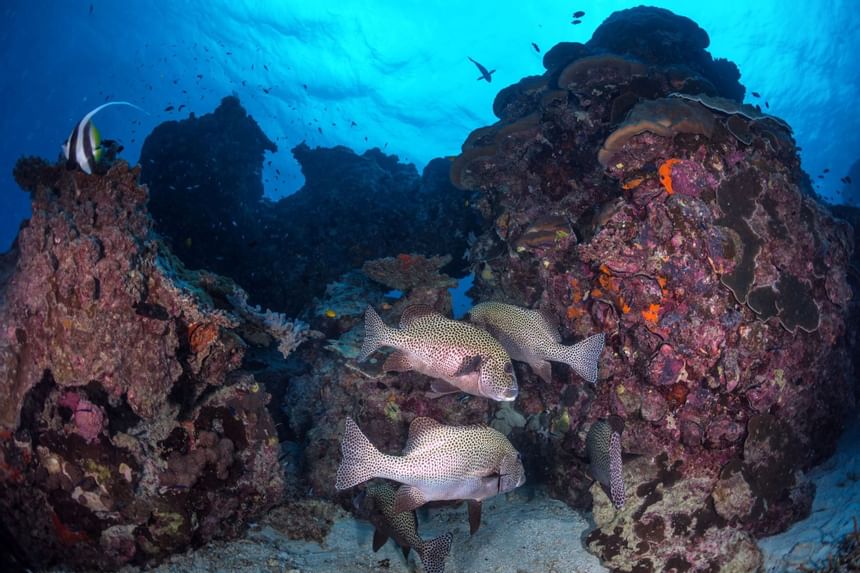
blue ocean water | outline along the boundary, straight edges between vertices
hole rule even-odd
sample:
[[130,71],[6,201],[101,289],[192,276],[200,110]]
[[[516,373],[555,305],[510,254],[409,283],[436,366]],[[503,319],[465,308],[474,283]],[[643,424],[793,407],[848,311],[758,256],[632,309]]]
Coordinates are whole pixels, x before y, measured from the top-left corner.
[[[103,137],[119,141],[124,148],[120,157],[136,164],[145,138],[163,122],[208,114],[233,93],[267,136],[278,145],[278,152],[267,152],[261,173],[266,196],[273,199],[288,196],[303,188],[303,173],[289,150],[303,142],[312,148],[344,145],[360,154],[375,147],[416,165],[418,174],[435,158],[456,156],[470,131],[497,122],[492,103],[499,91],[526,76],[545,73],[541,60],[548,49],[561,42],[586,42],[595,30],[612,13],[638,4],[632,1],[503,3],[478,0],[469,3],[428,1],[420,2],[380,0],[371,3],[347,0],[329,4],[295,0],[246,1],[186,0],[156,2],[128,1],[31,1],[8,0],[0,5],[0,47],[4,56],[0,64],[0,101],[4,103],[0,117],[0,255],[12,244],[21,222],[28,218],[30,196],[19,189],[12,176],[13,165],[22,156],[35,155],[56,161],[69,132],[86,112],[108,101],[128,101],[144,111],[118,106],[105,109],[95,118]],[[860,0],[796,3],[769,0],[753,3],[728,0],[720,3],[677,0],[651,3],[692,19],[710,35],[709,52],[716,58],[724,58],[736,64],[741,73],[740,81],[746,88],[746,101],[792,125],[802,163],[814,188],[828,203],[860,206],[860,128],[856,108],[860,93]],[[542,410],[535,405],[537,370],[528,379],[528,387],[517,403],[521,411],[505,408],[484,411],[473,398],[459,396],[457,404],[445,403],[449,411],[428,409],[429,400],[393,400],[410,395],[409,382],[394,382],[400,375],[380,376],[364,396],[365,386],[337,383],[338,368],[357,355],[353,333],[365,328],[359,317],[366,304],[390,311],[404,293],[395,289],[370,301],[359,298],[347,301],[360,309],[345,319],[356,324],[340,338],[339,323],[347,314],[339,307],[328,307],[335,296],[303,309],[302,320],[307,319],[314,330],[314,363],[285,362],[264,352],[249,353],[243,367],[260,368],[270,359],[278,368],[258,374],[257,382],[238,388],[237,395],[255,395],[262,386],[271,394],[272,410],[282,409],[283,418],[278,418],[278,463],[296,476],[306,470],[296,470],[304,456],[328,463],[342,452],[333,444],[335,423],[322,411],[333,386],[344,403],[357,404],[355,412],[379,410],[393,422],[385,426],[386,418],[377,415],[381,427],[407,426],[402,416],[433,416],[443,420],[455,410],[480,414],[480,420],[511,433],[516,428],[543,441],[531,442],[523,457],[532,457],[531,473],[535,458],[545,456],[559,466],[571,465],[562,456],[584,448],[583,412],[576,413],[574,406],[585,403],[587,392],[560,393],[556,404]],[[751,385],[732,394],[733,388],[720,393],[739,411],[754,410],[757,427],[777,434],[783,426],[771,413],[783,413],[758,386],[778,387],[802,395],[802,380],[781,364],[804,367],[792,361],[801,340],[820,341],[808,332],[781,330],[771,320],[770,326],[780,334],[773,339],[786,344],[754,348],[761,341],[731,339],[723,346],[701,344],[700,354],[722,354],[718,375],[711,370],[691,382],[690,407],[704,409],[706,392],[729,386],[732,373],[736,373],[735,386],[742,380]],[[813,474],[819,487],[811,520],[798,524],[796,532],[770,541],[767,571],[783,571],[785,564],[824,559],[851,528],[849,514],[860,512],[860,496],[855,488],[860,475],[860,454],[856,448],[857,423],[840,445],[838,456]],[[522,528],[527,531],[540,528],[541,535],[525,536],[559,552],[564,560],[580,550],[578,542],[591,524],[569,507],[553,509],[548,500],[535,499],[533,490],[525,488],[521,498],[513,497],[513,504],[521,513],[512,512],[513,518],[484,525],[483,537],[466,537],[465,513],[461,507],[446,513],[419,514],[423,528],[428,520],[435,536],[447,532],[450,523],[457,523],[456,571],[481,569],[459,568],[463,556],[478,555],[478,545],[494,560],[510,565],[525,546],[497,541],[512,530],[509,524],[522,522],[525,508],[539,524]],[[702,427],[716,428],[714,442],[739,438],[749,420],[729,417],[715,408],[702,415],[702,425],[661,411],[663,397],[630,407],[642,417],[634,420],[639,428],[680,427],[677,439],[693,450],[703,442]],[[467,291],[474,286],[477,302],[486,299],[487,285],[504,276],[497,270],[493,275],[492,243],[484,251],[481,242],[510,222],[510,218],[479,238],[464,231],[457,236],[472,249],[482,266],[472,265],[475,274],[460,278],[453,290],[453,318],[462,319],[473,307]],[[537,274],[548,268],[560,280],[546,282],[546,298],[569,294],[571,304],[556,309],[570,321],[579,316],[577,304],[600,296],[596,288],[579,292],[574,271],[557,272],[562,265],[548,258],[534,259]],[[627,357],[644,376],[675,375],[684,368],[669,342],[681,349],[688,341],[673,332],[665,338],[649,356],[636,350]],[[693,316],[689,306],[640,305],[627,316],[630,323],[639,320],[641,340],[633,341],[643,349],[659,334],[647,329],[658,325],[658,313],[671,314],[662,326],[668,328]],[[341,518],[334,540],[340,539],[340,546],[324,548],[349,563],[382,563],[388,561],[383,549],[378,558],[370,552],[369,531],[350,526],[353,537],[343,534],[346,527]],[[76,416],[63,422],[63,431],[74,434],[78,415],[101,431],[100,407],[89,402],[106,401],[94,379],[90,394],[68,391],[62,395],[60,406]],[[828,298],[828,316],[839,315],[832,307],[842,301],[841,313],[851,305],[856,317],[856,295],[851,303],[846,276],[818,274],[818,298]],[[632,379],[619,376],[611,380],[611,389],[604,391],[605,384],[595,386],[608,403],[607,414],[627,407],[624,400],[633,400]],[[84,533],[74,522],[79,506],[55,504],[66,514],[51,514],[53,526],[61,540],[77,542]],[[528,213],[528,226],[518,240],[535,227],[536,244],[548,231],[556,246],[571,234],[552,227],[554,213]],[[255,248],[255,261],[264,260],[278,270],[298,264],[295,257],[279,255],[264,259],[265,246],[259,246],[257,235],[244,237],[236,244],[247,252]],[[604,360],[617,366],[630,348],[630,341],[608,331],[601,334],[601,352],[605,333],[608,342]],[[729,306],[709,310],[707,320],[724,325],[741,318],[729,293],[720,291]],[[170,248],[181,258],[205,242],[187,235],[170,236]],[[780,368],[740,371],[747,350],[758,352]],[[139,321],[159,320],[167,309],[146,303],[133,306]],[[599,286],[618,290],[609,269],[598,260],[592,264]],[[679,382],[664,388],[667,399],[687,401],[687,378],[678,378]],[[844,342],[852,337],[832,327],[831,321],[819,330],[838,340],[840,352],[857,348]],[[350,360],[348,376],[374,377],[373,368],[384,368],[373,359],[358,368]],[[0,331],[26,349],[28,332],[2,323]],[[665,276],[656,276],[651,295],[670,299]],[[318,496],[316,473],[300,483],[307,499]],[[319,544],[309,542],[307,548],[289,548],[291,561],[303,553],[320,556]],[[456,204],[474,212],[478,194],[462,197],[457,190]],[[492,83],[480,81],[474,60],[493,70]],[[177,491],[189,487],[169,472],[160,478]],[[71,328],[59,320],[57,329],[87,339],[87,330]],[[742,333],[762,328],[750,309],[744,309],[753,327],[743,326]],[[660,467],[660,477],[666,487],[676,466]],[[707,324],[684,334],[708,340]],[[356,292],[345,277],[332,283],[346,293]],[[405,249],[393,261],[415,264],[409,249]],[[558,571],[599,571],[592,554],[593,569],[571,565]],[[288,570],[283,551],[277,551],[270,560]],[[529,486],[548,482],[548,477],[534,471]],[[286,316],[258,311],[254,312],[274,323]],[[332,231],[333,242],[355,246],[352,237],[345,239]],[[573,532],[550,523],[552,517],[566,525],[577,519]],[[550,457],[547,453],[561,437],[567,436],[564,445]],[[703,501],[701,522],[715,519]],[[508,251],[513,261],[521,251],[512,239]],[[211,233],[212,240],[234,236],[220,229]],[[175,447],[172,440],[157,441],[165,453]],[[262,543],[259,551],[283,549],[284,545]],[[628,307],[620,292],[611,302],[621,308]],[[580,23],[571,23],[571,12],[585,11]],[[505,507],[487,504],[491,523],[494,511],[504,511]],[[263,561],[258,554],[250,558],[250,571]],[[277,272],[261,278],[260,283],[277,282]],[[812,496],[803,483],[792,494]],[[743,512],[727,503],[719,513]],[[6,539],[6,528],[0,520],[0,547]],[[0,470],[7,471],[5,453],[0,450]],[[825,262],[835,269],[844,267],[845,260]],[[265,227],[262,217],[244,228]],[[834,352],[834,359],[847,364],[849,357]],[[312,270],[321,266],[322,257],[306,265]],[[170,400],[192,400],[179,391]],[[620,438],[616,439],[618,467],[621,465]],[[228,264],[242,262],[243,254],[235,254]],[[318,475],[331,475],[335,470],[332,464]],[[330,433],[326,439],[315,433],[320,427]],[[442,161],[442,180],[446,182],[447,163]],[[750,406],[744,401],[760,400],[761,408]],[[670,295],[683,300],[683,287]],[[401,558],[388,544],[389,556]],[[581,417],[572,425],[569,412]],[[263,206],[257,215],[273,204],[260,201]],[[608,313],[601,318],[607,325],[612,320]],[[581,483],[571,485],[571,490],[584,489]],[[328,450],[315,449],[328,440]],[[596,333],[574,332],[577,338]],[[181,337],[192,337],[190,326]],[[574,540],[574,551],[563,544]],[[433,224],[433,214],[421,213]],[[819,331],[817,307],[814,331]],[[196,344],[208,334],[202,329]],[[496,547],[483,540],[496,538]],[[475,366],[473,357],[462,365]],[[288,242],[274,243],[276,251]],[[502,473],[498,473],[498,489],[500,493]],[[222,222],[230,231],[229,216]],[[76,526],[66,529],[63,519]],[[282,332],[293,323],[281,323]],[[646,504],[655,503],[648,492]],[[636,295],[648,296],[644,287]],[[542,302],[528,301],[536,309]],[[324,219],[326,214],[307,210]],[[629,283],[645,284],[634,277]],[[522,554],[533,557],[531,548]],[[756,459],[753,444],[750,459]],[[395,212],[386,202],[385,210]],[[339,351],[344,356],[331,359]],[[547,554],[547,562],[557,557]],[[633,331],[629,324],[620,326]]]
[[[29,200],[10,177],[14,162],[24,154],[55,158],[74,124],[89,110],[107,100],[129,100],[148,110],[149,116],[120,106],[100,113],[97,123],[103,135],[124,144],[123,158],[136,163],[144,137],[160,122],[210,112],[224,96],[233,92],[279,148],[264,171],[265,193],[274,198],[296,191],[303,179],[289,149],[302,140],[313,146],[347,145],[359,152],[377,146],[421,168],[432,158],[456,154],[471,129],[494,122],[491,103],[498,90],[528,75],[544,72],[532,42],[544,51],[560,41],[585,41],[611,12],[637,4],[621,1],[512,3],[478,0],[466,3],[343,0],[339,2],[186,0],[166,2],[46,1],[7,0],[0,7],[0,102],[0,251],[9,247],[21,220],[28,216]],[[854,0],[791,2],[777,0],[706,2],[674,1],[652,2],[695,20],[711,37],[710,53],[737,63],[750,101],[791,123],[801,150],[803,165],[824,197],[840,203],[845,192],[858,202],[857,181],[850,189],[840,182],[860,156],[860,123],[856,109],[860,88],[860,13]],[[467,55],[497,70],[492,84],[475,81],[477,72]],[[587,12],[580,25],[571,25],[570,13],[578,8]]]

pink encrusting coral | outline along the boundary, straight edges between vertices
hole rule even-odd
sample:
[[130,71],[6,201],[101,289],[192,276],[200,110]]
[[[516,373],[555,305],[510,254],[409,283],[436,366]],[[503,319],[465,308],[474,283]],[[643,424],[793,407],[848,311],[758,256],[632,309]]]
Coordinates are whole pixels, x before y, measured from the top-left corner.
[[[614,13],[582,49],[554,50],[543,99],[537,80],[519,100],[509,91],[503,110],[516,110],[517,116],[539,115],[528,138],[486,142],[486,153],[457,176],[465,188],[483,191],[480,210],[493,216],[494,227],[476,241],[470,257],[477,271],[491,265],[492,273],[478,272],[472,294],[479,300],[501,300],[552,311],[571,340],[599,331],[608,335],[596,388],[569,384],[571,374],[557,369],[549,386],[522,374],[517,407],[527,419],[523,440],[538,452],[552,490],[573,505],[589,505],[587,472],[583,466],[585,430],[597,419],[616,414],[625,420],[622,449],[643,456],[623,469],[628,499],[620,512],[598,488],[592,490],[598,528],[587,538],[587,546],[615,571],[705,570],[753,570],[761,560],[753,538],[786,528],[809,512],[811,491],[803,473],[832,452],[844,415],[854,404],[848,315],[852,293],[847,272],[853,247],[852,230],[813,198],[786,123],[748,110],[737,103],[744,92],[732,63],[715,61],[704,51],[708,36],[692,22],[661,9],[641,7]],[[521,249],[515,231],[537,213],[554,213],[568,220],[576,237],[563,248]],[[591,51],[604,54],[588,61],[587,73],[562,73],[565,85],[553,84],[554,72],[577,69],[571,64]],[[645,64],[626,74],[606,51]],[[742,500],[726,496],[729,486],[747,494]],[[723,541],[738,549],[732,554],[718,548]],[[503,243],[492,251],[484,245]]]
[[231,280],[209,273],[188,271],[151,232],[146,189],[137,184],[138,171],[118,162],[104,175],[88,175],[30,158],[18,162],[15,173],[20,185],[32,194],[33,215],[20,231],[13,251],[2,259],[0,291],[0,514],[3,526],[30,563],[40,567],[59,562],[80,568],[114,569],[132,561],[144,564],[209,539],[239,535],[247,521],[283,497],[284,480],[278,458],[278,435],[266,407],[269,396],[250,374],[241,370],[243,357],[262,327],[267,332],[264,344],[277,337],[288,352],[302,341],[306,328],[272,313],[273,324],[252,324],[243,308],[231,307],[227,298],[240,290]]
[[103,430],[105,422],[105,417],[103,409],[76,392],[72,391],[67,391],[58,400],[58,405],[71,409],[74,430],[88,442],[95,440]]

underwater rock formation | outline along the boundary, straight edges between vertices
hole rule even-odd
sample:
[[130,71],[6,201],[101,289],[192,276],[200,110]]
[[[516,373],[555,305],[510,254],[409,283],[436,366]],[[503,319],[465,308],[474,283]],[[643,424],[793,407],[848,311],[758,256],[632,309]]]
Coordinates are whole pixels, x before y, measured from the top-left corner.
[[[608,340],[597,385],[585,386],[566,369],[555,366],[552,384],[543,383],[527,368],[517,368],[521,392],[513,407],[527,421],[512,441],[524,453],[528,476],[546,480],[557,496],[580,508],[593,505],[598,526],[586,543],[613,571],[752,570],[762,560],[753,538],[781,531],[808,513],[813,493],[803,472],[832,453],[845,413],[855,405],[849,312],[853,294],[847,277],[854,244],[852,228],[815,200],[800,165],[789,127],[783,121],[738,103],[744,94],[734,64],[710,58],[707,35],[691,21],[661,9],[640,7],[613,14],[586,44],[562,44],[546,53],[544,76],[527,78],[499,92],[494,109],[500,121],[472,132],[452,165],[451,180],[459,187],[483,192],[476,205],[493,226],[472,244],[471,259],[477,277],[471,294],[477,301],[498,300],[551,311],[559,320],[567,342],[605,331]],[[629,500],[617,512],[599,487],[592,487],[585,465],[585,435],[593,421],[612,415],[625,419],[622,450],[642,456],[623,470]],[[534,232],[550,216],[555,234]]]
[[469,232],[479,233],[479,220],[466,205],[470,195],[452,187],[448,178],[448,160],[432,160],[420,176],[412,165],[400,163],[397,157],[373,148],[360,155],[344,147],[312,149],[302,143],[291,151],[302,167],[306,184],[296,193],[273,202],[263,197],[261,173],[265,152],[277,149],[234,97],[227,97],[212,114],[163,123],[147,138],[141,153],[142,181],[148,185],[151,197],[150,206],[158,231],[167,237],[175,253],[191,268],[206,268],[232,278],[249,293],[251,302],[296,315],[316,296],[322,296],[326,285],[368,260],[411,252],[454,257],[447,271],[460,277],[466,270],[462,258]]
[[118,162],[103,176],[91,176],[30,158],[19,160],[15,174],[20,185],[32,194],[32,217],[21,229],[13,250],[0,260],[0,454],[0,522],[17,545],[19,560],[39,568],[61,563],[81,568],[113,569],[130,562],[143,564],[214,538],[236,536],[248,521],[281,499],[284,487],[276,430],[266,406],[270,396],[241,365],[249,343],[278,344],[290,350],[308,334],[305,325],[247,307],[237,286],[229,280],[207,272],[189,272],[152,233],[145,187],[137,185],[139,170]]

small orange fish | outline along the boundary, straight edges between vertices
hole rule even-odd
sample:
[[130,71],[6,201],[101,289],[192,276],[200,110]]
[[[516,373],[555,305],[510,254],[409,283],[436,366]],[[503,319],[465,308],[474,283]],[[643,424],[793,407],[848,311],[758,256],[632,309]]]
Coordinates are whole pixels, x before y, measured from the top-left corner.
[[332,309],[328,308],[324,313],[326,317],[332,319],[337,317],[337,313]]
[[624,183],[621,187],[625,190],[630,190],[635,188],[639,186],[643,182],[644,178],[642,177],[636,177]]

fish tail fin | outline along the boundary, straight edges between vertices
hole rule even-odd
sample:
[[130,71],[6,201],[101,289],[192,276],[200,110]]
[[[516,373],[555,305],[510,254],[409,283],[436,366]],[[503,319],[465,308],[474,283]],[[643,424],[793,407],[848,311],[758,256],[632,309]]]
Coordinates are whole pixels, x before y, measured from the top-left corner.
[[380,467],[383,461],[383,455],[368,439],[362,432],[352,418],[347,417],[344,433],[341,441],[342,459],[336,475],[336,489],[341,490],[350,488],[378,476]]
[[591,336],[571,346],[565,346],[559,345],[558,352],[558,360],[571,366],[577,374],[586,380],[592,383],[596,382],[599,363],[599,358],[604,348],[605,340],[604,332]]
[[365,335],[360,353],[357,359],[358,363],[364,361],[375,351],[386,344],[388,339],[389,334],[393,329],[385,324],[377,312],[370,306],[368,306],[365,313]]
[[450,551],[453,539],[453,534],[449,532],[430,541],[425,542],[417,549],[426,573],[444,573],[445,562]]

